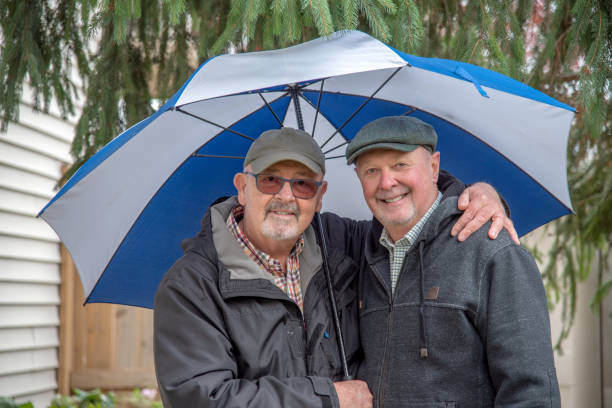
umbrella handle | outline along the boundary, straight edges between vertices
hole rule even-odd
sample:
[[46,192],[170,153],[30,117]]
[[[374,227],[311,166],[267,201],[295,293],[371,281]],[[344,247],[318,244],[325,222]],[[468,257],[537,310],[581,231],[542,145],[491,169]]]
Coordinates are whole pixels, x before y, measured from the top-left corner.
[[332,311],[332,315],[337,335],[337,340],[340,356],[343,374],[343,381],[353,380],[349,373],[342,331],[340,323],[336,301],[332,281],[328,263],[328,253],[321,220],[320,213],[316,212],[316,218],[318,229],[323,260],[323,267],[327,283],[328,290]]

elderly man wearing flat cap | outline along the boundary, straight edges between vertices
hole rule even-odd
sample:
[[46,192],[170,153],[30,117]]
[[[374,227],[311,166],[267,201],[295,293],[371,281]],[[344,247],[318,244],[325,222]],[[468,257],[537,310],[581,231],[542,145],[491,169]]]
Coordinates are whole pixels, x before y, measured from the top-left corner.
[[365,358],[359,370],[359,377],[368,382],[377,407],[558,407],[560,402],[551,344],[548,308],[540,273],[531,255],[514,242],[504,230],[496,240],[489,239],[483,227],[462,243],[450,237],[451,228],[461,214],[457,207],[457,198],[440,192],[437,185],[441,153],[436,152],[437,132],[428,124],[413,117],[384,117],[365,125],[346,148],[347,164],[355,163],[355,170],[362,186],[364,197],[376,220],[372,223],[361,262],[359,299],[361,340]]
[[[244,170],[233,177],[238,196],[219,200],[211,206],[203,218],[201,233],[183,243],[185,253],[166,274],[156,293],[154,335],[156,371],[164,406],[168,408],[204,407],[371,407],[372,397],[364,381],[343,381],[342,370],[322,265],[322,255],[311,223],[326,190],[324,155],[311,136],[300,130],[283,128],[265,132],[251,145],[244,162]],[[331,214],[323,214],[323,227],[328,238],[328,262],[333,281],[351,374],[355,373],[362,356],[359,342],[357,289],[358,263],[370,222],[354,222]],[[493,210],[487,203],[480,211],[487,220],[491,213],[504,213],[496,197],[472,189],[470,206],[477,208],[484,202],[497,203]],[[441,186],[447,190],[458,184],[462,190],[462,184],[448,176]]]

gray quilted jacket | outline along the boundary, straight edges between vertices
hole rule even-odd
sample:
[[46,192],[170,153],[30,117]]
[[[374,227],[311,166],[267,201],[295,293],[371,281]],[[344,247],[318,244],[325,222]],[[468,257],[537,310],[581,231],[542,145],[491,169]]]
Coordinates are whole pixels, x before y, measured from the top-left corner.
[[560,407],[559,392],[551,345],[549,317],[545,292],[537,266],[528,251],[514,244],[504,230],[495,241],[487,238],[488,224],[462,243],[450,236],[450,229],[460,214],[455,196],[444,199],[425,225],[416,242],[405,256],[395,291],[391,295],[388,251],[378,241],[383,227],[375,221],[367,240],[362,265],[359,290],[361,339],[365,358],[359,370],[359,377],[367,381],[379,408],[412,407],[427,408],[500,407]]

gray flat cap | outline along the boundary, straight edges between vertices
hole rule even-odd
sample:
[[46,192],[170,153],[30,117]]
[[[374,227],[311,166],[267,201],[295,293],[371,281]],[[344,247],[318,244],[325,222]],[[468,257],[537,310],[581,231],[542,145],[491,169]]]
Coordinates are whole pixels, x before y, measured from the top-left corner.
[[244,160],[244,167],[250,164],[253,172],[258,173],[272,165],[281,161],[288,160],[299,162],[317,174],[321,173],[325,173],[325,158],[322,151],[316,142],[306,131],[285,127],[280,129],[274,129],[263,132],[251,145]]
[[346,151],[347,164],[351,164],[356,160],[358,156],[372,149],[389,149],[410,152],[420,146],[427,148],[431,152],[435,151],[437,140],[437,134],[431,125],[419,119],[408,116],[390,116],[377,119],[363,126],[348,145]]

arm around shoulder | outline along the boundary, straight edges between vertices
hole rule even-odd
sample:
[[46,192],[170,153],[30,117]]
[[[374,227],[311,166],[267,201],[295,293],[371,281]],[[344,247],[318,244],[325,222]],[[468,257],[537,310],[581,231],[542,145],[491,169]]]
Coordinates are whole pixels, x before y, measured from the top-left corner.
[[359,259],[363,250],[363,244],[370,230],[371,221],[358,221],[338,215],[330,212],[321,214],[322,225],[328,245],[334,247],[343,252],[353,259]]

